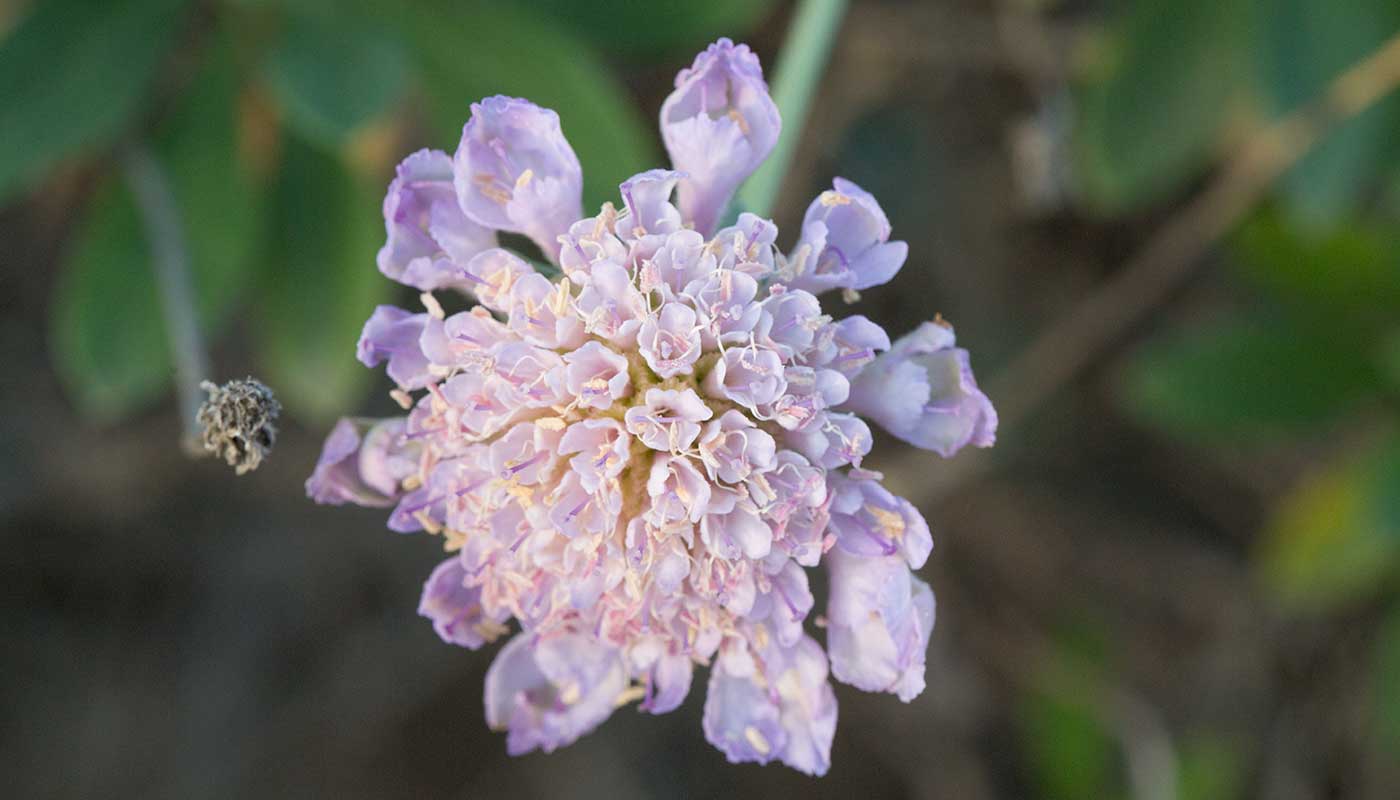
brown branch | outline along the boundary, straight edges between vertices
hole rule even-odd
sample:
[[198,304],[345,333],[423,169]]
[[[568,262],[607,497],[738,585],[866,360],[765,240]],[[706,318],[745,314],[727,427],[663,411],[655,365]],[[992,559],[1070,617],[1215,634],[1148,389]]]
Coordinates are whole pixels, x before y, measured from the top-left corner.
[[1108,345],[1184,282],[1210,246],[1235,227],[1243,216],[1259,203],[1272,184],[1333,128],[1375,103],[1400,83],[1400,38],[1399,34],[1334,80],[1321,97],[1251,136],[1207,189],[1154,235],[1141,250],[1108,281],[1046,329],[989,384],[1006,427],[1015,426],[1099,356]]
[[[1300,107],[1247,139],[1205,190],[1153,235],[1142,249],[1108,280],[1044,330],[1001,371],[988,382],[988,394],[998,406],[1002,431],[1016,427],[1095,361],[1121,336],[1186,282],[1208,249],[1260,202],[1271,186],[1330,131],[1374,104],[1400,84],[1400,37],[1399,33],[1336,78],[1316,100]],[[933,501],[990,466],[986,453],[967,453],[926,487],[922,500]],[[902,467],[914,467],[913,457],[906,459]]]

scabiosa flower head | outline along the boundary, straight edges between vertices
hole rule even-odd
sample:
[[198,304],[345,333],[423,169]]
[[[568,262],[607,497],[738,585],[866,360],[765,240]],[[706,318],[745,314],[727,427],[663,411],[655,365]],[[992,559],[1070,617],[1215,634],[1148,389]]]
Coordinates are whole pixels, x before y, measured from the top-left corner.
[[[662,130],[676,170],[650,170],[621,184],[621,203],[581,219],[579,166],[553,112],[507,97],[475,104],[456,156],[426,150],[408,157],[388,191],[382,272],[423,292],[423,313],[381,306],[365,326],[358,355],[367,366],[386,364],[405,416],[385,421],[344,419],[332,432],[306,490],[317,502],[391,506],[390,529],[439,535],[449,554],[425,583],[419,611],[447,643],[475,649],[520,628],[496,656],[485,681],[486,717],[514,753],[565,747],[630,702],[655,715],[681,706],[700,667],[709,669],[703,733],[730,761],[780,762],[813,775],[826,772],[838,713],[829,677],[910,700],[924,688],[924,654],[933,623],[933,592],[913,575],[933,548],[928,526],[913,504],[890,493],[864,464],[874,442],[869,420],[912,443],[949,456],[965,445],[990,446],[997,420],[945,322],[928,323],[894,344],[877,324],[859,315],[833,320],[822,292],[865,289],[891,279],[907,255],[874,198],[841,178],[813,203],[791,255],[782,255],[773,222],[745,212],[729,227],[713,230],[730,195],[771,150],[780,124],[754,54],[722,39],[682,72],[662,112]],[[563,273],[553,280],[495,242],[496,231],[525,232]],[[807,632],[815,603],[806,571],[827,562],[830,578],[825,648]],[[448,316],[432,291],[461,292],[479,305]]]

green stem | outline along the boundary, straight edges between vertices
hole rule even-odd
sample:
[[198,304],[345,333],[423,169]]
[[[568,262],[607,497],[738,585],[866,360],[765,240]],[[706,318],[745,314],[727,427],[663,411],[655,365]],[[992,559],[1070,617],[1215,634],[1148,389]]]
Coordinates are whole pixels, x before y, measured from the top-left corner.
[[135,198],[151,249],[153,266],[175,367],[175,373],[185,447],[199,451],[198,410],[204,397],[200,384],[208,374],[208,361],[199,325],[189,270],[189,259],[180,216],[166,172],[148,149],[138,145],[125,150],[122,155],[122,165],[126,180]]
[[770,216],[796,150],[797,143],[805,124],[811,100],[824,73],[835,38],[847,6],[847,0],[801,0],[776,62],[772,84],[772,96],[782,116],[783,127],[773,151],[765,162],[744,185],[738,195],[739,208],[765,217]]

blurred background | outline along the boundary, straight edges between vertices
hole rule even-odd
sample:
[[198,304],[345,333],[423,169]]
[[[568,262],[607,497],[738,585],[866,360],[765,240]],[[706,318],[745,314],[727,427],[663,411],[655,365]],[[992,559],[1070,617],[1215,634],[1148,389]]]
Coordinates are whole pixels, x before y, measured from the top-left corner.
[[[910,705],[837,686],[841,712],[830,775],[815,782],[780,766],[730,766],[700,735],[701,683],[676,713],[655,719],[628,709],[566,751],[511,760],[482,718],[481,683],[491,654],[446,647],[414,613],[422,580],[440,556],[433,542],[387,533],[382,511],[312,506],[301,488],[338,413],[391,413],[387,379],[354,361],[357,332],[375,303],[413,299],[375,271],[383,192],[396,160],[423,145],[453,150],[472,100],[510,93],[556,108],[586,170],[586,207],[595,208],[632,172],[664,163],[654,119],[675,72],[719,34],[750,42],[771,72],[796,5],[775,0],[338,3],[322,0],[9,0],[0,4],[0,629],[0,767],[10,797],[617,797],[740,796],[996,798],[1392,798],[1400,781],[1400,149],[1396,54],[1358,65],[1400,31],[1397,0],[862,0],[849,6],[774,214],[790,245],[806,204],[839,173],[876,194],[912,255],[899,277],[853,305],[898,335],[938,312],[954,322],[1005,422],[997,449],[948,462],[883,439],[870,461],[929,518],[938,547],[923,573],[939,597],[925,693]],[[249,477],[181,455],[170,351],[141,215],[119,163],[132,146],[146,147],[171,180],[217,380],[257,374],[285,403],[281,440],[270,461]]]

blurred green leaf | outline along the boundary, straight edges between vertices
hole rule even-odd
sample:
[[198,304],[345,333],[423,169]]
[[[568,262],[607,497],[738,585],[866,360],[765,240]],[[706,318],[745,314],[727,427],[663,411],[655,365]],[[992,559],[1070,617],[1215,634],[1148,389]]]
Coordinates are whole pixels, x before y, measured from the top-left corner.
[[1290,306],[1293,312],[1357,329],[1400,318],[1400,229],[1392,224],[1374,224],[1354,218],[1323,232],[1296,223],[1291,217],[1271,208],[1256,212],[1241,226],[1233,242],[1241,266],[1250,280]]
[[289,410],[311,420],[326,420],[356,405],[372,374],[356,360],[356,344],[360,330],[376,304],[386,299],[393,285],[375,269],[375,255],[383,237],[381,206],[383,186],[350,173],[341,161],[301,140],[289,137],[277,194],[273,257],[269,261],[258,343],[269,381]]
[[617,201],[617,185],[635,173],[662,164],[655,149],[655,122],[650,114],[645,120],[624,88],[600,56],[589,45],[551,19],[525,8],[484,2],[424,2],[417,5],[422,12],[403,16],[421,64],[425,90],[431,102],[432,118],[444,149],[454,150],[470,112],[469,104],[489,95],[502,94],[521,96],[559,113],[564,133],[579,156],[585,175],[584,209],[594,209],[605,200]]
[[1095,707],[1101,673],[1111,668],[1106,664],[1112,645],[1108,630],[1096,614],[1076,612],[1057,623],[1052,635],[1053,644],[1036,663],[1036,688],[1022,695],[1015,706],[1016,721],[1035,786],[1040,790],[1039,795],[1052,800],[1075,800],[1116,796],[1119,785],[1117,744],[1104,727]]
[[1374,714],[1373,718],[1376,737],[1379,743],[1396,758],[1400,758],[1400,605],[1393,607],[1381,627],[1375,647],[1373,669]]
[[206,331],[217,332],[253,283],[255,262],[261,255],[267,228],[265,187],[254,177],[254,169],[241,158],[238,136],[238,98],[242,86],[232,49],[224,42],[217,43],[189,93],[158,132],[157,150],[170,172],[186,232],[196,292]]
[[1183,328],[1142,348],[1127,367],[1122,381],[1127,412],[1171,433],[1211,441],[1235,441],[1302,429],[1328,420],[1379,388],[1379,378],[1368,353],[1346,340],[1338,340],[1330,328],[1300,328],[1281,315],[1253,315]]
[[1248,85],[1242,57],[1250,20],[1249,0],[1143,0],[1131,4],[1117,37],[1108,45],[1098,73],[1079,92],[1080,114],[1076,143],[1079,176],[1088,202],[1105,210],[1114,211],[1140,206],[1158,198],[1196,176],[1209,159],[1234,100]]
[[1178,752],[1178,800],[1231,800],[1242,796],[1244,787],[1244,765],[1242,757],[1238,750],[1219,737],[1207,735],[1187,738],[1182,742]]
[[[1259,7],[1259,43],[1256,49],[1263,67],[1260,87],[1267,109],[1279,116],[1319,96],[1333,78],[1369,54],[1400,28],[1400,5],[1391,0],[1351,0],[1339,3],[1320,3],[1315,0],[1254,0]],[[1283,193],[1287,209],[1300,220],[1316,225],[1332,225],[1357,204],[1361,191],[1376,178],[1389,154],[1399,106],[1393,97],[1360,114],[1327,136],[1284,178]]]
[[99,189],[79,227],[56,287],[56,295],[51,315],[53,352],[56,369],[82,413],[100,422],[110,422],[157,397],[171,376],[170,357],[148,248],[135,203],[119,176],[113,176]]
[[1112,784],[1116,754],[1115,744],[1088,706],[1066,701],[1073,693],[1052,696],[1043,692],[1034,692],[1024,697],[1018,705],[1018,718],[1032,777],[1042,796],[1050,800],[1077,800],[1106,797]]
[[701,3],[676,3],[661,7],[648,0],[597,0],[583,4],[574,0],[537,0],[534,6],[564,21],[609,52],[629,58],[667,54],[681,54],[685,59],[684,67],[690,64],[689,56],[722,35],[739,40],[767,16],[776,4],[771,0],[711,0]]
[[1386,332],[1379,338],[1377,349],[1377,355],[1381,373],[1389,390],[1393,393],[1400,393],[1400,327]]
[[1389,445],[1381,448],[1375,458],[1369,487],[1370,511],[1381,534],[1395,540],[1396,545],[1400,547],[1400,439],[1392,439]]
[[1263,583],[1282,604],[1296,610],[1322,612],[1369,597],[1394,574],[1400,550],[1400,514],[1396,514],[1393,495],[1400,491],[1400,441],[1393,439],[1360,453],[1350,453],[1303,482],[1281,501],[1260,542],[1257,565]]
[[67,2],[36,3],[34,10],[0,46],[0,131],[4,131],[4,147],[0,149],[0,202],[42,175],[59,160],[119,135],[137,109],[184,16],[180,11],[185,0],[71,0]]
[[[146,234],[135,202],[119,175],[113,174],[95,194],[83,218],[57,286],[52,316],[55,363],[81,411],[98,421],[109,422],[155,399],[171,378],[172,367]],[[158,131],[153,149],[168,175],[185,234],[193,283],[204,330],[216,331],[249,284],[251,264],[262,239],[262,194],[238,158],[234,99],[239,87],[230,51],[218,47],[197,76],[194,88]]]
[[386,27],[362,24],[353,14],[289,14],[286,27],[267,64],[268,80],[285,111],[288,124],[303,136],[336,150],[356,130],[381,114],[400,96],[406,84],[408,60],[401,45]]

